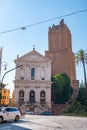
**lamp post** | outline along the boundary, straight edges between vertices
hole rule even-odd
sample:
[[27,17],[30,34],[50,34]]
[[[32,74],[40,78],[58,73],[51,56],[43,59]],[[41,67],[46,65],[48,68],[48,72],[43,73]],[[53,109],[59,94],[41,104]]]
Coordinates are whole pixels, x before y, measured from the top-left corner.
[[14,68],[9,70],[5,73],[4,74],[1,80],[0,89],[0,106],[1,104],[2,94],[3,82],[5,75],[10,72],[20,67],[22,67],[22,65],[20,65]]

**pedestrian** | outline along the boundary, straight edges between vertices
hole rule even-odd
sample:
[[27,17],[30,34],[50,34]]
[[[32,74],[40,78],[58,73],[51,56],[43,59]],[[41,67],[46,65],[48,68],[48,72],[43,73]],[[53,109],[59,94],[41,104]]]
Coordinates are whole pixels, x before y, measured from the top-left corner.
[[21,116],[24,116],[24,112],[23,112],[22,108],[19,107],[19,110],[21,114]]

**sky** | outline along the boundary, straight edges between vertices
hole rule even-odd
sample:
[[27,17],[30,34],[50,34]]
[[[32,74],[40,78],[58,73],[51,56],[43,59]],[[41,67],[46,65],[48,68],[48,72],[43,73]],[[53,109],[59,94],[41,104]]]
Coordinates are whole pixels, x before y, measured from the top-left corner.
[[[14,61],[17,57],[17,55],[22,56],[27,53],[33,50],[33,45],[35,45],[36,52],[37,51],[43,55],[45,55],[45,51],[48,50],[48,30],[50,26],[51,28],[53,24],[58,26],[61,19],[64,19],[64,23],[67,25],[71,32],[72,38],[72,50],[75,54],[78,50],[82,49],[87,50],[87,11],[83,12],[80,12],[73,15],[56,19],[55,20],[54,18],[66,15],[75,12],[83,10],[87,10],[87,0],[0,0],[0,47],[2,47],[2,52],[1,77],[1,81],[3,76],[8,70],[15,68],[15,64]],[[14,89],[14,84],[13,82],[15,78],[15,70],[6,74],[4,78],[3,83],[8,84],[5,88],[10,89],[11,93]],[[76,64],[76,74],[77,78],[80,82],[84,79],[83,74],[83,70],[81,65],[77,66]],[[34,24],[47,20],[49,20],[50,21],[46,22],[45,22],[41,24],[33,25]],[[7,70],[4,70],[4,65],[5,61],[7,64]],[[28,26],[25,30],[19,29],[19,28],[27,26]],[[13,31],[7,32],[10,30],[15,30]],[[54,20],[50,20],[48,19],[52,19]],[[34,26],[29,26],[32,25]],[[1,33],[4,32],[6,33]],[[86,68],[87,70],[87,65]]]

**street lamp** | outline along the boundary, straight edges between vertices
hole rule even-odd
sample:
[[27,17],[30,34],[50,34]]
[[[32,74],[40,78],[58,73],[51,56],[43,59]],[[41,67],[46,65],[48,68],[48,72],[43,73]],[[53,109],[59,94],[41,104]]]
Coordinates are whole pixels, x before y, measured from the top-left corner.
[[2,89],[4,85],[3,82],[5,75],[10,72],[20,67],[22,67],[22,65],[18,65],[20,66],[16,66],[15,68],[9,70],[5,73],[4,74],[1,80],[0,89],[0,105],[1,105],[2,93]]
[[4,70],[7,70],[7,62],[3,61],[4,62],[0,62],[0,80],[1,78],[1,67],[4,66]]

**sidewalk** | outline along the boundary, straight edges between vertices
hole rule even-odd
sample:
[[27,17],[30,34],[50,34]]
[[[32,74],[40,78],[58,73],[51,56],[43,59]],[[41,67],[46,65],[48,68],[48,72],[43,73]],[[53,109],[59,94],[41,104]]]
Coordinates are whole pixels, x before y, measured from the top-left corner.
[[46,116],[38,115],[40,116],[36,115],[25,115],[25,120],[26,120],[28,121],[29,119],[29,128],[33,130],[87,130],[87,118],[80,117],[64,116]]

